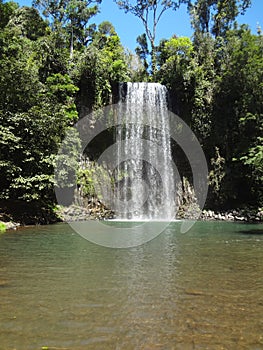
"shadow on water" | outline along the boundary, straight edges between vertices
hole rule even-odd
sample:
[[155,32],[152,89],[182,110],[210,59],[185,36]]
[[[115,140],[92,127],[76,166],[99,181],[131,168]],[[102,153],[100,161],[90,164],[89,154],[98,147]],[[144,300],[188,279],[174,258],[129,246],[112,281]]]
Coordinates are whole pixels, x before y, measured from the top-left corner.
[[239,232],[240,234],[249,235],[263,235],[263,230],[261,229],[251,229],[253,230],[249,229],[251,230],[240,230]]

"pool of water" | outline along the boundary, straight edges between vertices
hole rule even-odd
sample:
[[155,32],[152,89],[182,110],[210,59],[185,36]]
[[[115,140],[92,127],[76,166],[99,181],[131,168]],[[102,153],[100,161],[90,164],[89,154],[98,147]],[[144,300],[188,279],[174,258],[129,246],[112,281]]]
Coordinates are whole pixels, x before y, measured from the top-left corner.
[[77,234],[66,224],[29,228],[0,235],[0,350],[35,350],[44,347],[51,349],[91,350],[132,349],[141,350],[236,349],[263,349],[263,225],[252,225],[229,223],[198,222],[185,234],[180,233],[180,222],[173,222],[158,237],[143,245],[128,249],[116,249],[103,247],[89,242]]

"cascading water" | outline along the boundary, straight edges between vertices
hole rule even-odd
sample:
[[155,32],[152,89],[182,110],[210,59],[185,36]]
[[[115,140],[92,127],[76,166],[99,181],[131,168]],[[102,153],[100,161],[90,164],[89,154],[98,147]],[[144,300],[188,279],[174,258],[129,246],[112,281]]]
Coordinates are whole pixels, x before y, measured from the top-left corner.
[[141,220],[149,219],[162,220],[169,220],[173,218],[175,214],[175,194],[170,141],[169,122],[169,116],[167,104],[167,89],[159,83],[124,83],[120,85],[120,94],[121,100],[119,104],[118,121],[118,125],[116,135],[118,166],[116,170],[116,196],[117,200],[116,211],[117,217],[122,219]]

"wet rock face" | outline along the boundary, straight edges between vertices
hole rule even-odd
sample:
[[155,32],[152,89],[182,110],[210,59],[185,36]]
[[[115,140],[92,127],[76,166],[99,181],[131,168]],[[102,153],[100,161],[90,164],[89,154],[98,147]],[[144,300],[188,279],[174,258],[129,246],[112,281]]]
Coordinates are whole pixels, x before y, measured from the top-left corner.
[[103,205],[99,200],[96,200],[89,203],[84,207],[76,204],[67,207],[63,207],[59,209],[58,213],[62,221],[69,222],[79,221],[94,220],[101,220],[110,219],[114,218],[114,213]]
[[176,215],[177,218],[182,219],[198,219],[201,213],[201,210],[198,204],[198,203],[194,190],[193,186],[190,183],[185,177],[183,177],[182,182],[177,186],[176,191],[176,205],[178,209]]
[[176,196],[178,210],[176,216],[180,219],[197,219],[211,221],[209,220],[228,221],[253,222],[263,222],[263,209],[261,208],[257,210],[255,208],[235,209],[226,211],[202,210],[199,208],[197,199],[193,187],[187,179],[183,178],[181,184],[177,188]]

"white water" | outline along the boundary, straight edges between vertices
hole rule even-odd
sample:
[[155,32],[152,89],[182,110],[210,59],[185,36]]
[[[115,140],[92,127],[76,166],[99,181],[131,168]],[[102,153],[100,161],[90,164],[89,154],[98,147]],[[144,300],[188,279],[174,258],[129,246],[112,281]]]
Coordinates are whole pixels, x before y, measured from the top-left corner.
[[117,155],[118,159],[117,177],[117,200],[116,211],[118,219],[143,220],[153,219],[158,220],[171,220],[175,213],[174,184],[171,153],[169,125],[169,116],[167,104],[167,91],[165,87],[157,83],[126,83],[121,85],[120,90],[120,95],[122,98],[118,115],[118,126],[116,136],[116,140],[118,147]]

